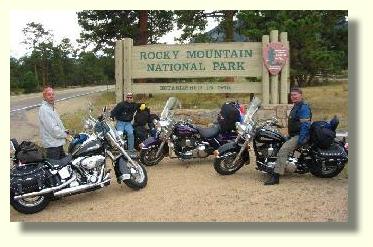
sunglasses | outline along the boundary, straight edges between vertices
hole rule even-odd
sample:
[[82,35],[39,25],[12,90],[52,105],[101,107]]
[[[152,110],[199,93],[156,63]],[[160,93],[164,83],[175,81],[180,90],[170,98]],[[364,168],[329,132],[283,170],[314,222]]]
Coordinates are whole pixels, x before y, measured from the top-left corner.
[[132,96],[128,96],[125,98],[129,99],[133,99],[133,97]]

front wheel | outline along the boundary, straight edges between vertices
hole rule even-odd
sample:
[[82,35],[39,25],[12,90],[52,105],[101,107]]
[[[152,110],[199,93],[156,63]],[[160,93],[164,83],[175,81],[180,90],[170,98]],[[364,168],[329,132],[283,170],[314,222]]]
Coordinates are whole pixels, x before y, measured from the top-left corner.
[[130,179],[124,180],[123,182],[129,187],[133,189],[138,190],[144,188],[147,184],[148,179],[147,172],[144,166],[140,164],[137,163],[135,167],[132,166],[130,169],[131,169],[131,172]]
[[49,197],[45,196],[40,196],[16,200],[14,198],[14,193],[10,192],[10,203],[13,208],[19,212],[26,214],[31,214],[39,212],[46,208],[50,201]]
[[214,168],[219,174],[224,175],[229,175],[233,174],[237,171],[244,165],[245,161],[242,157],[242,155],[233,165],[233,162],[235,159],[238,153],[234,151],[229,151],[220,155],[220,158],[215,158],[214,163]]
[[164,157],[163,149],[159,156],[157,156],[157,154],[159,146],[157,145],[153,145],[146,149],[142,149],[139,154],[141,163],[147,166],[152,166],[158,164]]

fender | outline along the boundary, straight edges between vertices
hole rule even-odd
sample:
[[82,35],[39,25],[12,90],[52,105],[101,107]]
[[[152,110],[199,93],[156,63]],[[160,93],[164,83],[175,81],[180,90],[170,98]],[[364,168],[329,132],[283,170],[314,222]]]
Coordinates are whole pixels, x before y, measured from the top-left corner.
[[115,161],[114,164],[114,168],[115,174],[118,180],[123,180],[122,177],[125,174],[130,174],[130,170],[127,165],[127,160],[123,157],[121,157]]
[[[232,151],[239,152],[241,148],[236,142],[230,142],[225,144],[220,147],[219,146],[218,152],[219,152],[219,156],[216,157],[218,160],[221,156],[220,155],[221,155],[229,151]],[[250,164],[250,156],[248,150],[245,148],[241,155],[242,155],[243,159],[247,161],[249,161]]]
[[150,146],[155,145],[159,145],[162,141],[158,138],[152,137],[150,137],[145,140],[144,141],[142,144],[143,144],[142,149],[148,149]]

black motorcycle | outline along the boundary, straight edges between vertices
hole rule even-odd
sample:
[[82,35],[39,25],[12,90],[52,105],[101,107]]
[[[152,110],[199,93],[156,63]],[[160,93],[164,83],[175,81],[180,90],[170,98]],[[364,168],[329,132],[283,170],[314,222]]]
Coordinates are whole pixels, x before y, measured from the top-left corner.
[[[222,146],[216,152],[216,157],[214,160],[214,168],[220,175],[228,175],[233,174],[241,168],[245,164],[249,164],[250,160],[249,151],[253,149],[255,154],[257,170],[268,173],[272,173],[276,162],[277,153],[287,139],[276,129],[280,126],[275,118],[261,122],[254,120],[253,117],[260,106],[260,99],[254,98],[248,110],[243,124],[236,124],[239,135],[235,141]],[[287,170],[297,173],[303,174],[309,172],[315,176],[322,178],[330,178],[338,175],[344,169],[345,165],[348,161],[348,144],[344,140],[335,139],[333,144],[328,149],[322,149],[311,143],[308,143],[295,150],[293,154],[288,157],[287,166]],[[250,144],[252,140],[252,148]]]
[[86,123],[87,133],[82,133],[76,136],[72,141],[69,147],[69,155],[61,160],[42,159],[24,160],[20,159],[18,153],[23,152],[18,147],[17,143],[13,142],[13,146],[15,150],[13,161],[13,165],[10,172],[10,203],[13,208],[21,213],[30,214],[38,212],[44,209],[52,199],[88,192],[102,188],[110,184],[110,172],[105,163],[107,156],[112,160],[117,180],[118,183],[123,182],[129,187],[137,190],[145,187],[147,183],[147,173],[144,167],[136,161],[132,159],[123,148],[123,142],[109,122],[107,122],[104,116],[100,116],[97,120],[90,116]]

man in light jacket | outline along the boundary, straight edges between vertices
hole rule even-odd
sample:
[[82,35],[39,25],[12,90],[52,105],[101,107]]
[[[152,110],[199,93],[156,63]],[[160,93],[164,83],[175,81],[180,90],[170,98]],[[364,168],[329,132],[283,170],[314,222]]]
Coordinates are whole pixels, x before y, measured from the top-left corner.
[[42,104],[39,110],[40,133],[42,144],[46,151],[47,158],[52,159],[61,159],[66,156],[63,147],[65,143],[65,139],[69,138],[68,131],[64,127],[58,113],[55,111],[54,106],[55,99],[54,90],[50,87],[46,87],[43,91],[43,99]]

